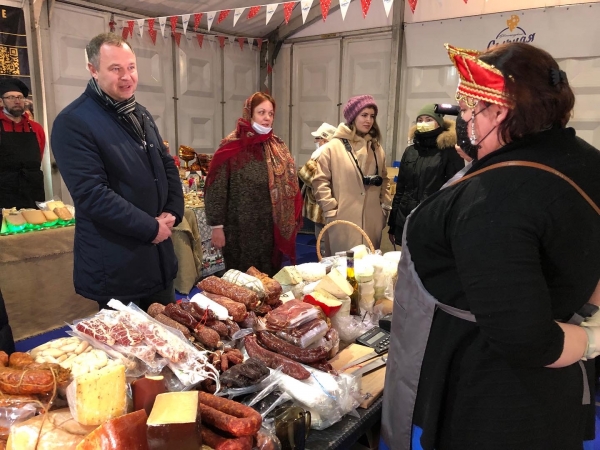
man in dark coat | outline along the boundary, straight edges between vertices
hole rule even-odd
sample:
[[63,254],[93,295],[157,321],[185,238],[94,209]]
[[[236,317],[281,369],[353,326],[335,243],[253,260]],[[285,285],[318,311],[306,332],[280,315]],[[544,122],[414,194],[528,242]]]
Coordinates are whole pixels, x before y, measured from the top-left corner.
[[108,33],[95,36],[87,46],[88,68],[92,76],[84,93],[61,112],[54,122],[51,139],[52,149],[62,176],[74,202],[77,221],[74,248],[74,283],[76,292],[99,303],[102,309],[112,297],[125,302],[132,301],[145,309],[153,302],[166,304],[174,301],[173,281],[177,272],[177,263],[171,238],[171,229],[182,220],[184,209],[182,188],[173,159],[164,149],[163,140],[149,111],[134,100],[137,82],[136,58],[130,46],[117,35]]

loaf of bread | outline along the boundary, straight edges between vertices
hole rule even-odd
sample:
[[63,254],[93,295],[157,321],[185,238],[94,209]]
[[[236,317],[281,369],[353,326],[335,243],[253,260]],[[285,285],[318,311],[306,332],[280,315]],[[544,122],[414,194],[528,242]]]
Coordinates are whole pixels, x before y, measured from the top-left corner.
[[27,209],[29,210],[22,210],[21,212],[24,218],[29,224],[36,225],[40,225],[44,224],[47,220],[45,216],[41,210]]
[[53,212],[58,216],[58,218],[64,221],[68,221],[73,219],[73,217],[70,212],[67,208],[63,206],[64,207],[54,208]]
[[53,222],[58,220],[59,219],[57,215],[52,211],[42,211],[45,217],[47,222]]

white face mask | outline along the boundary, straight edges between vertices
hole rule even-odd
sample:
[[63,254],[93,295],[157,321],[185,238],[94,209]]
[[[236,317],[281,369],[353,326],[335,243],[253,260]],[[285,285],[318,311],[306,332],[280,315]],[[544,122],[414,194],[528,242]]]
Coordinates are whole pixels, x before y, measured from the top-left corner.
[[421,132],[422,133],[431,131],[435,129],[436,127],[436,122],[419,122],[415,125],[417,125],[417,131]]
[[320,143],[319,142],[315,142],[315,147],[317,150],[320,146]]
[[252,128],[259,134],[267,134],[271,132],[272,128],[266,127],[263,126],[255,122],[253,123],[252,124]]

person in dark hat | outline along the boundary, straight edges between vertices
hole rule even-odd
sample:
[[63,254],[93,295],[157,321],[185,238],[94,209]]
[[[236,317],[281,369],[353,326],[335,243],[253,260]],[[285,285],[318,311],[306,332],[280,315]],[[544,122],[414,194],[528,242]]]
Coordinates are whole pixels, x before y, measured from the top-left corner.
[[46,139],[44,131],[41,125],[28,118],[25,114],[25,101],[29,93],[28,87],[17,78],[5,77],[0,80],[0,104],[3,108],[0,112],[0,208],[36,208],[36,201],[43,202],[45,198],[43,176],[41,169],[41,163]]

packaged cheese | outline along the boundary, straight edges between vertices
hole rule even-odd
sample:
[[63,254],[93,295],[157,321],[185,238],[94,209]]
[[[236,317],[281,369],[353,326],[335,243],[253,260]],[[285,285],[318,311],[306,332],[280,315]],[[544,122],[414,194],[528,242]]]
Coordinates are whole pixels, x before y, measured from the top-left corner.
[[126,390],[125,367],[119,363],[118,365],[110,365],[93,372],[78,376],[67,388],[67,397],[72,416],[80,423],[84,425],[99,425],[108,420],[126,414]]

